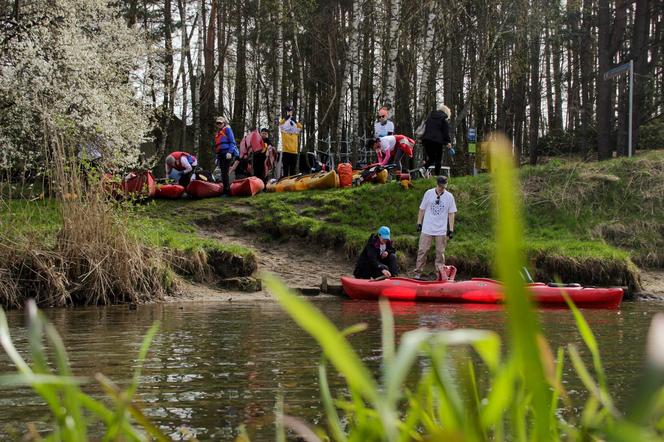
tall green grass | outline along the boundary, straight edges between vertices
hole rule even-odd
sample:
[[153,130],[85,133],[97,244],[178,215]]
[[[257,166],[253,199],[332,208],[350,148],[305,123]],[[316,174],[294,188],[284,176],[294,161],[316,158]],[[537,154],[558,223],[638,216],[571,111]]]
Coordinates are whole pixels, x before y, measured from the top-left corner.
[[[558,350],[555,357],[542,333],[536,313],[526,292],[519,271],[524,261],[521,207],[517,192],[518,184],[507,140],[498,138],[493,147],[496,224],[496,275],[505,283],[507,296],[506,308],[509,336],[506,352],[501,351],[502,341],[494,332],[478,330],[434,331],[419,329],[404,333],[396,346],[391,310],[388,301],[380,300],[382,324],[382,362],[379,374],[374,377],[347,340],[346,334],[360,331],[361,327],[340,331],[311,304],[288,290],[280,281],[269,275],[265,277],[266,285],[297,324],[317,340],[324,355],[319,365],[321,400],[325,409],[327,429],[316,428],[317,439],[311,439],[312,429],[304,431],[301,422],[289,428],[306,440],[365,441],[451,440],[456,441],[515,440],[519,441],[588,440],[644,441],[664,439],[664,367],[651,366],[645,373],[643,383],[653,388],[642,391],[631,410],[624,414],[617,410],[608,389],[595,338],[584,319],[572,302],[568,303],[584,342],[592,357],[592,369],[587,368],[574,345]],[[563,366],[568,358],[588,392],[588,399],[581,414],[573,411],[562,381]],[[346,379],[348,392],[335,399],[328,384],[328,362]],[[455,358],[456,368],[450,356],[450,347],[470,348],[481,361],[475,365],[470,358]],[[283,416],[276,428],[298,421]],[[570,413],[560,413],[566,407]]]
[[[28,316],[29,346],[31,363],[27,362],[13,345],[4,311],[0,308],[0,344],[17,370],[16,374],[0,374],[0,386],[13,388],[21,386],[30,386],[45,402],[52,418],[50,434],[44,436],[44,440],[74,442],[91,440],[90,430],[101,424],[105,430],[101,440],[95,436],[92,440],[117,441],[143,441],[147,440],[166,441],[170,440],[145,416],[134,400],[143,365],[150,345],[159,327],[158,321],[149,329],[143,341],[138,354],[138,363],[129,386],[124,390],[99,373],[95,378],[105,392],[108,400],[103,402],[96,399],[82,391],[80,386],[92,380],[73,376],[63,342],[55,329],[38,310],[35,301],[29,301],[27,305]],[[53,354],[53,361],[48,358],[48,353]],[[37,441],[42,436],[36,435]]]

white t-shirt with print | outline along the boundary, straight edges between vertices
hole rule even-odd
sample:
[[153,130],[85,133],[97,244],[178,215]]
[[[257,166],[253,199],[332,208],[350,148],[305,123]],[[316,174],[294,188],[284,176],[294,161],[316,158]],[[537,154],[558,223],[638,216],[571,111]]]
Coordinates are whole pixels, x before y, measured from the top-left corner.
[[419,208],[425,211],[422,226],[422,233],[434,236],[442,236],[447,234],[448,224],[448,214],[457,212],[454,196],[449,192],[444,190],[439,199],[436,193],[436,188],[426,190]]

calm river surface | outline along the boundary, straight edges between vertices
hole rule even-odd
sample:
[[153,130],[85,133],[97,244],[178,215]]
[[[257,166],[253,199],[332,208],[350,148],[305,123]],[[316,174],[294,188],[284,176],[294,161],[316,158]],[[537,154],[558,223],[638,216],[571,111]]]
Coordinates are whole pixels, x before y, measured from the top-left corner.
[[[175,438],[179,437],[178,429],[185,425],[202,440],[232,440],[243,423],[254,441],[274,441],[273,412],[276,396],[283,393],[286,412],[314,423],[321,422],[316,366],[320,353],[313,340],[296,326],[274,301],[263,300],[249,302],[206,302],[139,306],[137,310],[130,310],[125,306],[100,308],[56,309],[44,311],[65,340],[75,374],[90,377],[99,371],[122,385],[128,381],[142,337],[154,321],[161,320],[162,326],[152,346],[138,394],[151,418]],[[598,339],[612,392],[623,402],[628,395],[634,376],[642,364],[648,325],[653,314],[664,310],[664,302],[629,302],[616,311],[583,310]],[[393,304],[397,334],[419,327],[440,328],[484,328],[504,333],[503,309],[491,307],[477,308],[435,304]],[[380,323],[377,303],[321,297],[311,299],[340,328],[360,322],[368,322],[368,330],[351,338],[352,343],[374,370],[380,357]],[[45,413],[41,401],[28,389],[2,391],[0,398],[0,435],[16,430],[22,434],[28,422],[40,422]],[[553,348],[575,342],[584,347],[568,310],[542,310],[540,317]],[[15,344],[22,351],[27,347],[23,313],[14,311],[8,314]],[[578,396],[571,364],[566,363],[566,378],[573,398]],[[3,352],[0,356],[0,374],[13,370]],[[342,381],[334,375],[330,381],[340,387]],[[86,390],[99,392],[93,384]]]

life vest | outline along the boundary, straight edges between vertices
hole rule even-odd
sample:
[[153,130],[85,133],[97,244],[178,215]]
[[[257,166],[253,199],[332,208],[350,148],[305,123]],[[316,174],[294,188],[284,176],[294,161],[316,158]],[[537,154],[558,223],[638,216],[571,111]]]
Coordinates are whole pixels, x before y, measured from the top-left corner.
[[413,151],[415,144],[415,140],[403,135],[394,135],[396,142],[396,146],[407,155],[410,157],[413,157]]
[[215,134],[215,152],[219,153],[231,151],[232,152],[236,152],[237,148],[236,149],[235,139],[232,130],[230,126],[226,126]]
[[173,168],[179,171],[183,171],[185,169],[182,165],[181,158],[184,156],[191,166],[193,167],[196,165],[197,161],[196,157],[186,152],[181,151],[177,151],[170,154],[175,160]]

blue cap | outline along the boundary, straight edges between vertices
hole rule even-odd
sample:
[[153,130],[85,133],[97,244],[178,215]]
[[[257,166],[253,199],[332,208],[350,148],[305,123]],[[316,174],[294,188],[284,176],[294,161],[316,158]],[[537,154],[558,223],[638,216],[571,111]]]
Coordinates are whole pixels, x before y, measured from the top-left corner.
[[386,240],[390,240],[390,231],[389,227],[385,226],[383,226],[378,229],[378,234],[381,238]]

